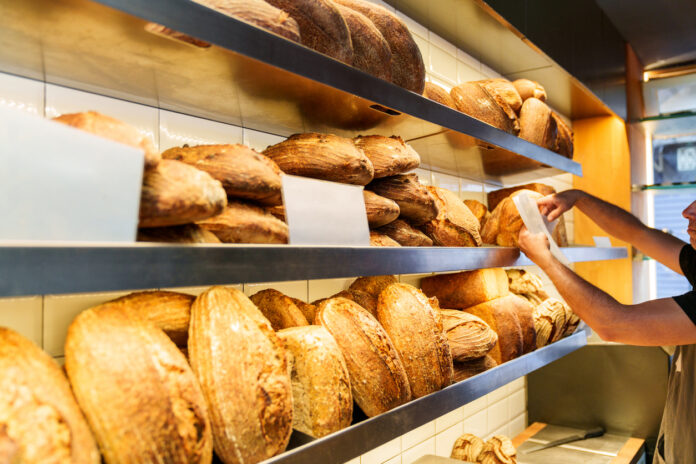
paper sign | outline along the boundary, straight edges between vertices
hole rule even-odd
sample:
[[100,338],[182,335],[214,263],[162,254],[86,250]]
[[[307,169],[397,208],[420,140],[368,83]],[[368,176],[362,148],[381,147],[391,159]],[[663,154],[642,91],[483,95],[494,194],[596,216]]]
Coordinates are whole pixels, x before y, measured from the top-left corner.
[[291,245],[320,245],[369,246],[369,232],[362,186],[358,186],[324,181],[295,176],[282,175],[282,192]]
[[550,250],[553,256],[566,266],[570,266],[570,262],[565,256],[552,238],[551,232],[553,229],[548,227],[553,225],[544,220],[539,210],[536,201],[529,197],[525,191],[513,196],[513,200],[527,229],[532,233],[543,233],[547,236],[550,246]]
[[77,129],[16,110],[0,107],[0,184],[2,191],[0,198],[0,240],[111,241],[134,241],[136,236],[144,155],[142,151],[92,135]]
[[611,248],[612,246],[609,238],[605,236],[593,236],[593,240],[594,242],[596,247]]

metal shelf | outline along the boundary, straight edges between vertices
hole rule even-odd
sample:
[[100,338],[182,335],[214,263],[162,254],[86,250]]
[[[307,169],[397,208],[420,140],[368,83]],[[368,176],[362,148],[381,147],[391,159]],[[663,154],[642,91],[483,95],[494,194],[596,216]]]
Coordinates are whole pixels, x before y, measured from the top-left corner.
[[[329,132],[350,136],[362,133],[397,134],[433,148],[432,152],[452,147],[458,150],[424,160],[433,169],[469,178],[502,184],[516,174],[539,177],[565,172],[581,175],[582,169],[578,163],[418,95],[360,71],[300,45],[204,7],[190,0],[0,0],[0,71],[250,128],[282,135],[308,131]],[[216,44],[209,48],[200,48],[153,35],[144,29],[149,20]],[[451,133],[444,148],[438,135]]]
[[[368,275],[421,273],[495,267],[533,265],[531,261],[514,248],[493,247],[467,248],[431,247],[426,248],[408,247],[396,248],[240,245],[73,244],[6,244],[0,247],[0,297],[26,295],[71,293],[224,284],[350,277]],[[568,247],[562,249],[571,262],[617,259],[627,257],[627,250],[623,248]]]
[[[268,464],[289,464],[310,463],[341,464],[378,446],[462,406],[514,380],[551,363],[586,345],[587,337],[585,331],[579,331],[572,335],[540,349],[505,363],[483,373],[455,384],[440,391],[413,401],[373,418],[366,419],[347,428],[320,439],[312,440],[264,462]],[[295,440],[291,439],[292,446]]]

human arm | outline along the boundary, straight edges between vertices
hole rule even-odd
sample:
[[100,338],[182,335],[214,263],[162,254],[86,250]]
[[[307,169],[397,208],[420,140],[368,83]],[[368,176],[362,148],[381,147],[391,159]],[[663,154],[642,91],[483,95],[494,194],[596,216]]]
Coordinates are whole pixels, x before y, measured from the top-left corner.
[[597,224],[604,231],[608,234],[633,245],[646,254],[678,273],[682,273],[679,261],[679,253],[685,242],[671,235],[645,225],[634,216],[626,211],[580,190],[570,190],[547,196],[537,201],[541,212],[549,221],[553,221],[566,211],[575,206]]
[[549,276],[556,288],[574,312],[583,320],[604,340],[644,346],[677,345],[696,343],[696,325],[673,298],[664,298],[633,305],[621,304],[605,292],[586,281],[562,264],[550,252],[545,234],[532,234],[524,227],[520,232],[519,244],[522,251]]

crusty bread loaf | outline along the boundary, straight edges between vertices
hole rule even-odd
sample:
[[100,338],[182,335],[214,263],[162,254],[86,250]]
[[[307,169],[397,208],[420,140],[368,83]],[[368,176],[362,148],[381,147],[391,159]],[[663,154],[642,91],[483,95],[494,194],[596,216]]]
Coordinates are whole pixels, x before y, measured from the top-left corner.
[[310,325],[298,306],[294,302],[291,298],[274,289],[266,289],[258,292],[250,297],[251,300],[269,321],[273,329],[277,331],[285,328]]
[[527,79],[518,79],[512,82],[512,83],[518,92],[523,101],[524,101],[530,98],[536,98],[545,103],[547,96],[544,87],[537,82]]
[[554,298],[548,298],[534,308],[534,317],[535,329],[539,335],[537,341],[537,346],[540,347],[558,340],[565,334],[567,316],[566,305],[561,301]]
[[361,291],[369,294],[377,298],[382,291],[390,285],[399,282],[395,275],[380,275],[374,276],[359,277],[354,281],[353,281],[349,287],[349,291]]
[[408,378],[413,398],[419,398],[449,386],[453,380],[452,357],[447,338],[444,332],[440,314],[437,309],[432,307],[427,297],[419,290],[409,285],[398,283],[394,283],[385,288],[379,295],[377,312],[378,318],[400,355]]
[[519,131],[519,124],[511,108],[501,99],[497,98],[482,86],[474,82],[467,82],[453,87],[450,94],[455,103],[457,109],[462,112],[506,132],[516,135]]
[[293,400],[293,416],[292,423],[294,429],[317,438],[327,435],[350,425],[352,418],[353,402],[349,374],[341,351],[330,333],[323,326],[311,326],[286,328],[278,332],[278,337],[283,341],[291,373]]
[[12,330],[0,326],[0,462],[11,464],[67,463],[84,464],[97,464],[101,462],[96,443],[74,397],[67,380],[55,360],[30,341]]
[[426,82],[424,91],[423,95],[429,99],[456,110],[457,108],[455,103],[453,99],[447,90],[440,86],[431,82]]
[[469,361],[483,357],[491,351],[497,342],[498,336],[483,320],[472,314],[459,310],[443,309],[440,313],[442,317],[443,327],[449,342],[453,360],[457,362],[462,362]]
[[459,382],[484,372],[498,365],[496,361],[489,355],[468,361],[462,362],[454,362],[454,381]]
[[479,231],[480,225],[476,218],[456,194],[443,188],[428,186],[428,190],[435,199],[438,210],[438,215],[434,220],[427,222],[424,226],[424,231],[433,241],[435,245],[444,246],[480,246],[482,243]]
[[377,296],[374,296],[366,292],[358,290],[352,290],[344,290],[333,295],[327,298],[323,298],[312,303],[318,306],[322,302],[332,298],[344,298],[353,301],[372,314],[377,319],[377,305],[378,301]]
[[244,145],[236,144],[234,145],[205,145],[177,147],[168,149],[162,153],[162,158],[182,161],[208,173],[220,182],[229,196],[257,201],[269,205],[276,205],[281,203],[281,171],[273,161]]
[[160,154],[155,148],[150,137],[141,133],[138,129],[114,118],[92,111],[79,113],[63,114],[53,119],[53,120],[110,140],[143,150],[145,154],[145,168],[153,168],[160,162]]
[[519,322],[522,334],[523,346],[522,350],[523,354],[529,353],[533,351],[537,348],[536,339],[536,333],[534,317],[535,307],[526,299],[515,294],[511,294],[510,297],[510,308],[516,312]]
[[478,81],[477,82],[491,93],[496,95],[504,101],[515,112],[519,112],[522,106],[523,101],[516,87],[509,80],[502,78],[496,78],[492,79],[489,79]]
[[504,296],[509,294],[507,274],[500,268],[491,268],[430,276],[423,278],[421,282],[421,287],[425,294],[431,297],[437,297],[442,308],[465,308]]
[[389,81],[391,80],[391,62],[392,56],[389,44],[379,30],[368,17],[357,11],[337,3],[335,4],[347,23],[353,48],[353,57],[352,66],[376,77]]
[[498,341],[489,354],[499,364],[511,360],[523,354],[523,339],[522,332],[517,314],[514,308],[517,303],[517,298],[513,295],[509,295],[482,303],[464,310],[479,317],[495,331],[498,335]]
[[540,277],[535,274],[522,269],[506,269],[510,291],[517,294],[534,293],[543,290],[543,283]]
[[365,0],[334,0],[338,3],[359,12],[368,17],[382,34],[390,46],[391,54],[391,80],[395,84],[419,94],[423,93],[425,78],[425,67],[420,50],[407,27],[397,16],[385,8]]
[[501,435],[496,435],[488,440],[484,445],[478,458],[478,462],[482,464],[514,464],[517,462],[516,457],[516,450],[512,442],[508,437]]
[[287,224],[273,216],[261,207],[239,201],[230,201],[222,213],[199,222],[198,225],[216,235],[224,243],[259,243],[284,244],[288,242],[289,233]]
[[416,151],[400,137],[396,136],[387,137],[379,135],[371,135],[367,136],[359,136],[354,139],[356,146],[360,148],[371,161],[374,168],[374,178],[379,178],[401,174],[416,168],[420,165],[420,157]]
[[482,228],[486,221],[490,216],[488,209],[484,204],[477,200],[471,199],[464,199],[463,202],[477,219],[480,225],[480,228]]
[[374,180],[366,188],[384,197],[392,199],[399,205],[400,213],[402,217],[411,221],[416,225],[420,225],[436,218],[438,211],[435,199],[430,193],[425,186],[420,183],[416,174],[403,174]]
[[520,127],[519,137],[540,146],[550,150],[555,150],[558,133],[558,129],[556,119],[552,117],[552,113],[549,107],[545,103],[538,99],[534,98],[528,98],[524,103],[521,108],[519,117]]
[[288,13],[299,24],[301,42],[306,46],[332,57],[347,64],[353,64],[353,48],[351,40],[351,35],[345,20],[335,4],[329,0],[265,0],[270,4]]
[[561,117],[556,113],[552,111],[552,116],[557,126],[557,136],[553,150],[554,151],[572,160],[574,153],[573,132]]
[[137,241],[144,242],[182,243],[221,243],[217,236],[195,224],[185,224],[185,225],[165,227],[142,228],[138,230]]
[[200,385],[209,408],[216,454],[225,464],[263,461],[285,450],[288,443],[292,428],[292,389],[283,343],[276,335],[268,321],[243,293],[233,288],[213,287],[197,297],[192,306],[188,348],[189,360]]
[[359,148],[349,139],[329,134],[305,133],[292,135],[284,141],[266,148],[263,153],[277,163],[282,171],[289,174],[351,184],[365,185],[373,179],[374,169],[371,162]]
[[458,438],[454,443],[450,458],[470,462],[479,462],[478,458],[483,449],[484,441],[477,436],[469,433],[465,433]]
[[139,227],[158,227],[180,225],[197,221],[219,214],[225,207],[227,203],[225,191],[220,183],[205,172],[181,162],[172,160],[162,160],[155,168],[146,170],[143,179],[143,184],[141,194],[139,218]]
[[543,197],[541,194],[528,190],[518,190],[498,204],[487,221],[481,233],[482,238],[484,243],[493,244],[509,247],[517,247],[519,232],[524,224],[520,215],[514,203],[513,198],[518,195],[524,192],[531,197],[535,201]]
[[388,236],[403,246],[432,246],[433,242],[429,237],[419,230],[410,225],[407,221],[401,219],[397,219],[379,228],[376,231]]
[[401,245],[397,242],[392,239],[387,235],[376,231],[371,230],[369,233],[370,237],[370,246],[379,247],[400,247]]
[[312,303],[308,303],[299,299],[293,297],[289,297],[290,299],[297,307],[302,313],[309,324],[314,324],[315,316],[317,309],[316,305]]
[[369,227],[374,228],[382,226],[390,223],[398,218],[400,211],[398,204],[392,200],[378,195],[375,193],[364,189],[363,193],[368,223]]
[[68,330],[65,346],[65,366],[72,388],[97,440],[106,463],[155,463],[165,457],[169,463],[210,463],[212,458],[212,444],[211,427],[205,402],[199,386],[184,356],[164,332],[153,325],[134,318],[123,312],[122,304],[107,303],[83,312],[73,321]]
[[369,418],[387,411],[410,400],[411,394],[408,378],[400,357],[386,332],[379,323],[369,312],[352,301],[342,298],[332,298],[321,303],[317,315],[317,321],[330,332],[343,353],[349,373],[353,397],[362,410]]

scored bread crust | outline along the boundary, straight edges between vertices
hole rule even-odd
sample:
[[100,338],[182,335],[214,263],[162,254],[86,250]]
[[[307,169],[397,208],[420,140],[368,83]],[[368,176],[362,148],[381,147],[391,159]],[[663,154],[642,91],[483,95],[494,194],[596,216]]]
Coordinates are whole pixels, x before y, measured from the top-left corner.
[[350,34],[353,47],[353,58],[352,65],[358,69],[379,78],[389,81],[391,80],[391,62],[392,56],[389,44],[379,30],[369,18],[357,11],[337,3],[335,4],[347,23]]
[[379,228],[376,231],[388,236],[403,246],[433,246],[433,241],[426,234],[410,225],[407,221],[401,219],[397,219]]
[[488,209],[484,204],[477,200],[471,199],[464,199],[463,202],[477,219],[479,222],[481,230],[490,216]]
[[368,190],[364,190],[363,195],[369,228],[375,228],[383,226],[392,222],[398,218],[400,211],[398,204],[392,200],[381,196]]
[[450,94],[458,110],[470,116],[511,134],[516,135],[519,131],[519,124],[515,115],[511,108],[500,98],[488,91],[487,89],[475,82],[468,82],[457,85],[451,89]]
[[491,268],[430,276],[422,279],[421,286],[424,293],[430,297],[437,297],[441,307],[448,308],[465,308],[497,298],[508,295],[509,291],[507,275],[502,268]]
[[320,303],[317,315],[317,321],[330,332],[342,351],[348,369],[354,399],[368,417],[372,417],[394,408],[410,400],[411,394],[408,378],[401,359],[389,337],[377,320],[366,310],[354,302],[343,298],[331,298]]
[[273,330],[269,322],[243,293],[233,288],[213,287],[197,297],[192,306],[188,346],[189,359],[209,408],[216,453],[226,464],[235,463],[260,462],[285,450],[292,430],[292,391],[284,346]]
[[83,464],[99,464],[100,458],[97,446],[86,421],[74,397],[67,379],[55,361],[31,341],[10,329],[0,327],[0,443],[4,444],[0,455],[0,461],[10,463],[25,463],[29,464],[49,462]]
[[502,78],[493,78],[495,79],[490,79],[475,81],[492,93],[498,96],[516,113],[520,111],[523,101],[516,87],[509,80]]
[[435,219],[425,224],[424,231],[433,241],[435,245],[444,246],[478,246],[482,245],[481,237],[479,231],[480,223],[458,196],[449,190],[431,186],[426,187],[435,199],[438,210],[438,214]]
[[378,318],[400,355],[408,377],[413,398],[419,398],[449,386],[453,380],[452,357],[447,337],[444,332],[439,312],[432,307],[427,297],[419,290],[409,285],[396,283],[388,286],[379,294],[377,312]]
[[384,197],[394,200],[398,205],[400,209],[400,216],[411,221],[416,225],[420,225],[436,218],[438,214],[438,208],[435,199],[425,186],[419,182],[417,174],[401,174],[373,180],[366,188]]
[[106,303],[81,313],[69,327],[65,345],[65,366],[72,388],[98,442],[106,463],[147,463],[161,459],[174,463],[210,463],[212,458],[212,444],[211,427],[205,402],[199,386],[184,356],[164,332],[153,325],[132,317],[125,313],[121,304]]
[[300,309],[291,298],[274,289],[265,289],[251,296],[250,299],[269,321],[275,331],[291,327],[302,326],[310,325]]
[[231,200],[220,214],[198,222],[198,225],[216,235],[224,243],[258,243],[287,244],[289,236],[288,225],[274,216],[261,207],[243,202]]
[[379,178],[401,174],[417,168],[420,164],[420,157],[416,151],[400,137],[396,136],[387,137],[379,135],[371,135],[367,136],[359,136],[354,138],[355,145],[361,149],[373,164],[374,170],[374,178]]
[[498,335],[498,341],[495,346],[489,353],[492,358],[499,364],[518,357],[523,354],[523,339],[522,332],[517,314],[513,308],[515,295],[509,295],[482,303],[464,310],[479,317],[491,327]]
[[472,314],[460,310],[442,309],[440,313],[442,317],[443,328],[447,336],[454,361],[462,362],[484,357],[494,347],[497,342],[498,336],[483,320]]

